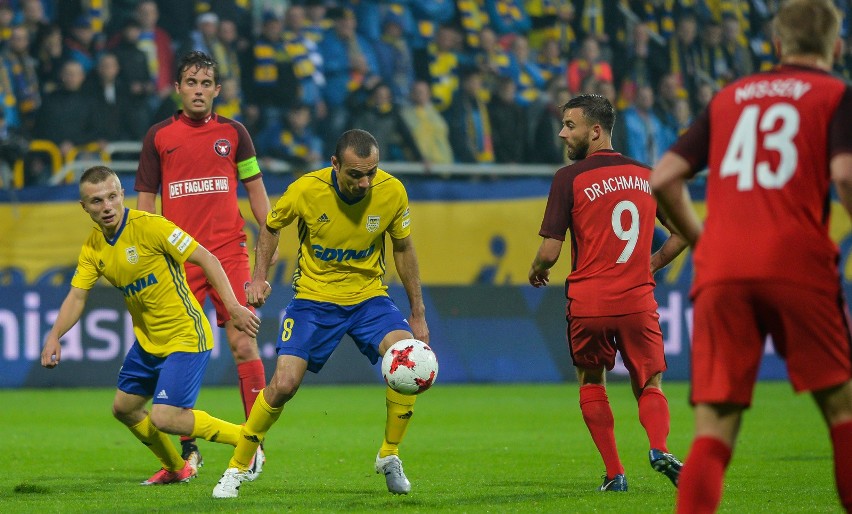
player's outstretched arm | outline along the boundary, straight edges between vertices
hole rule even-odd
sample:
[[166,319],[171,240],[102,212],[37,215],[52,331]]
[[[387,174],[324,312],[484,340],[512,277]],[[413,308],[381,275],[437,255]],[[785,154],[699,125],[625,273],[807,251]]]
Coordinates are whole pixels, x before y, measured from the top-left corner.
[[[268,214],[271,209],[271,205],[269,199],[264,183],[262,179],[256,179],[244,183],[249,200],[249,204],[255,219],[261,229],[265,226]],[[277,261],[278,253],[276,245],[270,264],[271,265]]]
[[846,153],[835,155],[831,160],[830,165],[831,177],[835,185],[839,199],[849,215],[852,216],[852,154]]
[[186,261],[197,265],[202,268],[207,279],[219,295],[230,315],[235,327],[253,337],[257,337],[260,319],[246,307],[239,304],[233,291],[227,276],[218,259],[202,246],[198,245]]
[[549,281],[550,269],[558,260],[561,250],[563,242],[559,240],[545,237],[542,242],[532,263],[528,276],[530,284],[537,288],[546,285]]
[[702,231],[702,225],[692,206],[691,198],[687,189],[686,184],[690,171],[689,163],[682,157],[672,152],[666,152],[652,171],[650,181],[652,189],[661,209],[677,232],[686,240],[689,245],[694,247]]
[[61,360],[61,346],[59,340],[63,335],[75,325],[80,318],[84,309],[87,299],[89,291],[72,286],[70,290],[63,302],[53,326],[46,336],[42,353],[41,354],[41,365],[47,368],[51,369],[57,366]]
[[407,294],[411,310],[411,314],[408,320],[415,338],[429,344],[429,331],[425,316],[425,305],[423,300],[418,260],[411,237],[411,235],[401,239],[392,238],[395,267]]
[[252,280],[246,288],[247,299],[250,304],[255,307],[261,307],[265,302],[271,293],[271,286],[267,280],[268,276],[268,272],[275,260],[277,255],[280,232],[271,229],[264,223],[260,231],[256,249],[255,262]]

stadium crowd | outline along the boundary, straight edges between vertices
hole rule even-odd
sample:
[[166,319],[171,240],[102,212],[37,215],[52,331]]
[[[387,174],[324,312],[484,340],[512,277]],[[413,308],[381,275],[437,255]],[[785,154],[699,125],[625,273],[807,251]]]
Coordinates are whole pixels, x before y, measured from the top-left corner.
[[[769,23],[781,0],[209,0],[0,0],[0,93],[3,99],[0,157],[10,164],[26,155],[31,140],[51,140],[65,159],[113,141],[141,141],[149,125],[177,110],[173,67],[177,57],[190,50],[201,50],[218,60],[221,88],[215,112],[242,122],[253,136],[259,157],[283,159],[296,171],[313,169],[331,155],[336,138],[345,128],[362,128],[377,136],[383,161],[412,161],[425,165],[457,163],[561,163],[566,161],[558,134],[561,121],[559,106],[580,92],[598,92],[619,108],[613,147],[640,161],[653,164],[721,86],[752,71],[768,69],[776,63]],[[53,171],[47,161],[29,154],[26,160],[26,184],[43,184]],[[848,77],[852,55],[848,44],[836,71]],[[850,0],[834,1],[848,21]]]

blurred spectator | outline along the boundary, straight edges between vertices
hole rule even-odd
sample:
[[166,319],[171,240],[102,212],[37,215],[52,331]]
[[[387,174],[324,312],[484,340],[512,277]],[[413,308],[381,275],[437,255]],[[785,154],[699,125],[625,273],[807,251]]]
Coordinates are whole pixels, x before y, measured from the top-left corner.
[[748,44],[748,39],[745,37],[744,26],[741,18],[733,15],[728,15],[723,18],[722,27],[722,43],[732,69],[734,78],[739,78],[753,72],[752,58]]
[[612,68],[609,62],[603,60],[598,40],[592,36],[584,38],[579,57],[571,60],[568,66],[567,77],[568,88],[574,94],[579,93],[585,80],[591,77],[598,81],[613,82],[614,78]]
[[168,97],[174,89],[175,76],[174,67],[174,55],[171,38],[165,30],[158,26],[159,14],[157,3],[152,0],[141,0],[135,11],[136,20],[139,24],[140,30],[139,40],[136,46],[146,54],[150,73],[155,85],[156,91],[160,99]]
[[491,29],[486,27],[482,31],[480,38],[481,49],[474,56],[476,64],[482,74],[482,79],[485,86],[490,90],[496,87],[498,77],[503,76],[508,76],[511,63],[511,57],[499,43],[496,33]]
[[526,110],[518,101],[517,83],[510,77],[500,77],[497,83],[497,87],[488,105],[488,111],[492,134],[495,162],[500,163],[518,163],[525,162],[527,155],[528,128]]
[[286,10],[285,17],[284,48],[289,59],[292,72],[299,87],[297,102],[306,104],[321,117],[325,117],[325,107],[322,97],[322,89],[326,84],[323,72],[323,58],[316,43],[308,37],[305,30],[306,16],[304,7],[293,4]]
[[[98,120],[107,129],[102,137],[110,141],[139,140],[143,137],[149,125],[147,116],[140,117],[138,112],[134,110],[136,106],[132,103],[129,88],[119,75],[119,61],[115,55],[107,52],[99,55],[96,67],[89,75],[83,85],[83,92],[94,100]],[[148,112],[143,110],[143,115]]]
[[434,41],[429,44],[429,75],[431,82],[433,101],[439,111],[444,111],[449,107],[459,86],[458,70],[465,64],[465,58],[461,55],[462,50],[461,46],[462,42],[461,35],[455,27],[445,25],[440,27]]
[[517,89],[516,98],[517,103],[522,106],[536,106],[540,101],[546,81],[541,69],[531,58],[528,40],[523,35],[516,35],[511,44],[509,75],[515,83]]
[[717,88],[723,87],[734,78],[735,74],[732,64],[729,60],[728,54],[722,43],[722,26],[718,23],[712,21],[707,23],[703,26],[700,41],[701,69],[706,70],[707,74],[714,82]]
[[653,111],[654,99],[654,93],[652,87],[644,86],[637,91],[637,95],[634,105],[626,109],[622,114],[625,133],[625,147],[622,153],[636,160],[651,166],[655,164],[662,155],[675,140],[675,134],[663,124]]
[[146,54],[137,46],[141,32],[141,28],[136,20],[128,19],[125,25],[121,30],[110,51],[116,58],[119,64],[118,78],[127,90],[127,101],[131,112],[127,114],[128,118],[129,130],[139,138],[143,137],[152,119],[151,99],[156,97],[155,85],[151,77]]
[[91,24],[91,19],[87,16],[81,14],[73,23],[70,29],[70,35],[65,38],[64,44],[70,58],[79,62],[86,73],[93,69],[99,53],[104,50],[104,42],[101,34],[96,34]]
[[456,161],[463,163],[494,163],[494,149],[488,107],[483,97],[488,95],[484,91],[481,72],[475,69],[467,68],[461,73],[461,85],[454,97],[453,101],[444,114],[449,126],[450,141]]
[[685,88],[690,98],[694,95],[697,87],[697,80],[713,80],[701,66],[701,51],[697,39],[698,27],[696,15],[686,12],[676,21],[676,31],[675,36],[669,39],[668,53],[669,59],[669,71],[679,75],[681,83]]
[[678,75],[672,73],[668,73],[662,77],[659,83],[658,93],[655,98],[653,109],[655,114],[666,127],[675,134],[679,133],[680,125],[676,111],[679,99],[686,99],[686,93],[681,89]]
[[67,156],[70,151],[76,146],[93,142],[103,137],[103,127],[98,117],[98,111],[93,98],[87,95],[81,89],[86,76],[82,66],[78,61],[69,60],[62,65],[60,74],[61,88],[45,96],[37,115],[33,136],[37,139],[46,139],[55,143],[59,148],[63,156]]
[[548,83],[553,79],[557,79],[563,81],[567,71],[567,62],[560,52],[559,44],[556,39],[549,38],[544,40],[536,57],[536,62],[540,70],[543,79]]
[[245,112],[247,118],[253,118],[257,114],[260,118],[258,122],[261,128],[279,119],[290,103],[296,100],[294,92],[296,84],[292,69],[286,52],[283,31],[283,21],[270,10],[263,14],[261,30],[253,46],[251,64],[251,78],[246,77],[244,93],[248,101],[253,107]]
[[753,64],[755,71],[768,71],[779,61],[772,40],[772,18],[768,17],[760,22],[759,29],[752,37],[749,42]]
[[411,91],[410,103],[402,108],[401,113],[403,118],[411,133],[416,135],[414,141],[424,161],[429,164],[450,164],[454,160],[449,138],[449,129],[445,119],[432,104],[430,87],[427,82],[421,80],[414,82]]
[[307,36],[316,43],[319,44],[325,36],[325,33],[331,29],[333,25],[333,21],[326,16],[327,12],[327,8],[325,4],[325,0],[307,0],[303,3],[305,4],[307,20],[305,26],[305,32]]
[[514,34],[524,34],[528,33],[531,27],[531,21],[527,15],[523,0],[485,0],[485,8],[489,18],[490,25],[499,36]]
[[42,0],[22,0],[20,4],[21,16],[21,24],[27,29],[30,39],[31,45],[35,43],[37,36],[51,24],[50,19],[46,16]]
[[41,30],[37,36],[33,48],[33,54],[37,62],[37,70],[41,93],[46,94],[58,89],[60,81],[59,77],[61,65],[66,59],[61,30],[58,25],[49,25]]
[[676,136],[679,136],[687,130],[692,122],[693,118],[689,102],[685,97],[678,97],[675,102],[674,111],[674,115],[676,123]]
[[221,78],[235,78],[242,91],[242,54],[247,51],[250,46],[249,41],[239,35],[236,24],[232,20],[224,19],[219,22],[218,39],[221,44],[213,49],[214,53],[212,56],[216,61],[218,70]]
[[464,41],[468,50],[475,53],[481,48],[481,40],[480,36],[484,29],[489,28],[489,17],[480,1],[476,0],[457,0],[456,5],[461,28],[464,35]]
[[[4,110],[0,109],[0,166],[6,168],[0,172],[0,176],[3,180],[4,186],[8,186],[11,176],[11,172],[14,167],[16,161],[23,158],[27,153],[29,142],[17,128],[9,126],[6,122]],[[25,168],[25,185],[32,185],[44,183],[48,176],[43,176],[37,177],[31,174],[27,173]]]
[[2,1],[0,4],[0,48],[4,48],[10,38],[15,19],[15,12],[13,7],[9,1]]
[[703,112],[717,91],[717,89],[714,84],[704,81],[697,86],[697,90],[694,99],[692,99],[692,111],[698,113]]
[[339,8],[328,11],[329,15],[334,21],[333,29],[326,34],[320,45],[320,52],[323,58],[326,83],[323,97],[327,108],[327,117],[323,124],[323,129],[326,139],[324,148],[326,154],[331,155],[337,139],[345,126],[348,118],[348,113],[345,103],[350,93],[360,89],[373,80],[366,80],[372,77],[378,78],[378,64],[370,42],[356,32],[357,25],[353,12],[347,9]]
[[[389,85],[395,98],[406,99],[411,92],[414,79],[414,71],[413,58],[404,37],[401,19],[395,15],[390,15],[385,18],[380,41],[375,42],[375,50],[379,67],[379,71],[383,81]],[[407,103],[404,99],[402,103]]]
[[547,95],[542,114],[534,127],[534,132],[531,139],[532,143],[528,148],[526,162],[554,164],[560,164],[565,162],[565,148],[563,140],[558,135],[562,128],[562,112],[561,107],[570,100],[571,94],[561,80],[553,80],[548,84]]
[[416,78],[423,79],[430,77],[430,70],[432,62],[429,47],[436,35],[439,27],[453,22],[456,12],[454,0],[432,0],[426,1],[412,0],[410,4],[411,11],[414,21],[414,29],[409,36],[408,44],[411,48]]
[[223,117],[242,122],[243,121],[242,106],[242,101],[239,84],[236,78],[231,77],[220,79],[221,88],[219,94],[216,98],[213,111],[217,114]]
[[626,36],[624,17],[619,8],[621,2],[609,0],[575,0],[578,37],[583,41],[590,36],[598,40],[602,47],[601,51],[607,60],[611,57],[610,53],[612,45],[623,44]]
[[627,45],[622,53],[624,59],[619,61],[621,65],[616,68],[622,103],[614,104],[619,110],[626,107],[626,103],[632,102],[639,87],[649,85],[655,88],[661,76],[668,71],[668,61],[666,57],[666,49],[658,40],[651,37],[651,30],[646,23],[638,23],[633,26],[632,41]]
[[197,28],[198,16],[210,11],[202,4],[207,3],[196,0],[156,0],[157,9],[159,14],[157,25],[165,31],[174,43],[181,43],[186,39],[187,35]]
[[412,134],[402,118],[400,111],[394,100],[390,87],[386,84],[380,82],[369,90],[366,102],[361,105],[352,106],[352,115],[347,125],[348,130],[354,128],[365,130],[373,135],[379,143],[379,154],[385,162],[413,161],[422,162],[422,157]]
[[40,88],[38,79],[37,62],[30,54],[29,34],[25,26],[17,26],[13,28],[11,38],[6,49],[2,54],[2,62],[8,71],[20,120],[20,128],[25,135],[31,133],[34,126],[36,113],[41,104]]
[[262,133],[256,140],[259,154],[268,157],[282,159],[290,165],[292,173],[298,176],[304,173],[319,168],[323,159],[323,140],[312,130],[311,115],[311,107],[304,104],[296,104],[287,111],[284,123],[278,122]]
[[222,53],[222,45],[219,41],[219,19],[218,15],[212,12],[207,12],[199,15],[196,19],[195,27],[188,36],[184,35],[181,45],[176,55],[179,58],[183,55],[196,50],[211,56]]

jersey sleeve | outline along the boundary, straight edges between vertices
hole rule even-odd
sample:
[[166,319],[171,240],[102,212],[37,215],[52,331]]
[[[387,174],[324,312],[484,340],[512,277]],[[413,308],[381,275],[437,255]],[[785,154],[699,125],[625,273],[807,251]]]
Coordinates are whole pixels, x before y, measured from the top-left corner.
[[238,178],[243,182],[260,178],[262,174],[256,158],[256,150],[250,135],[245,127],[240,122],[232,121],[233,125],[238,135],[238,141],[237,152],[235,156],[235,160],[237,164]]
[[162,178],[160,156],[157,150],[155,142],[156,129],[152,127],[147,133],[142,146],[136,176],[134,189],[139,192],[158,193],[161,183]]
[[399,190],[398,200],[398,206],[393,220],[388,229],[389,235],[395,239],[402,239],[409,236],[411,231],[410,222],[411,222],[410,209],[407,193],[403,185],[399,182],[397,182]]
[[277,231],[291,224],[298,216],[298,201],[301,196],[300,180],[296,180],[288,187],[270,211],[267,217],[266,224],[270,229]]
[[574,201],[573,196],[573,182],[567,168],[562,168],[556,174],[552,182],[539,235],[549,238],[563,241],[572,221],[572,213]]
[[709,148],[710,122],[709,108],[703,111],[694,121],[686,132],[679,137],[669,150],[685,159],[689,164],[692,176],[707,167]]
[[852,87],[847,86],[838,106],[833,115],[830,126],[829,137],[829,157],[832,158],[837,155],[845,153],[852,153]]
[[152,239],[154,246],[161,250],[181,264],[185,262],[190,255],[195,251],[199,244],[195,239],[176,225],[167,219],[160,216],[152,216],[146,219],[150,220],[148,234]]
[[80,289],[89,290],[93,287],[98,280],[100,276],[92,247],[88,243],[83,246],[80,254],[78,258],[78,263],[71,281],[71,285]]

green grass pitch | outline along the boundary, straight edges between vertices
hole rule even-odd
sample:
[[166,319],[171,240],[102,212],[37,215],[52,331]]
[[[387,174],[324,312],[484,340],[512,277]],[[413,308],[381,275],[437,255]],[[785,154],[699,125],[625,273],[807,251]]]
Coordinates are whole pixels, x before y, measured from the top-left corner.
[[[381,386],[304,386],[266,437],[267,464],[259,480],[244,485],[237,500],[212,500],[211,492],[231,453],[231,447],[201,441],[205,465],[189,484],[149,487],[136,485],[159,468],[153,456],[110,414],[112,389],[0,390],[0,444],[4,458],[0,480],[0,512],[313,512],[570,512],[645,513],[674,511],[675,490],[665,477],[654,472],[647,462],[647,443],[628,384],[610,383],[609,394],[616,420],[616,436],[629,483],[628,493],[599,493],[595,491],[604,468],[580,415],[575,384],[537,385],[439,385],[421,396],[401,453],[413,489],[407,497],[388,494],[383,477],[375,474],[372,466],[384,428],[384,396]],[[795,396],[785,382],[759,384],[754,407],[747,414],[727,479],[721,513],[842,512],[836,499],[828,434],[809,395]],[[684,458],[692,437],[692,412],[687,403],[687,384],[665,383],[672,415],[671,451]],[[242,410],[235,387],[203,389],[197,406],[225,419],[241,420]]]

